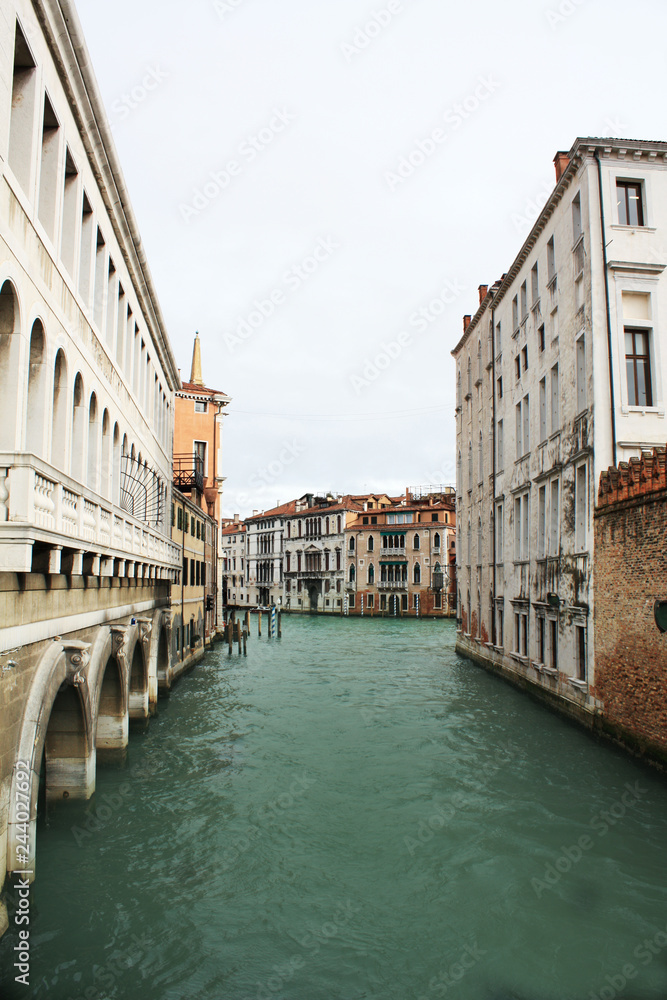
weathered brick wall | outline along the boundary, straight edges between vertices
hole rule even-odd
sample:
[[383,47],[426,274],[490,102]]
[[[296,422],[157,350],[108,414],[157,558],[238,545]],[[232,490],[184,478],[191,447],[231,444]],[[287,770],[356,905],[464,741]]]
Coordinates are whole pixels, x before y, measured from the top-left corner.
[[604,721],[643,749],[650,749],[667,760],[667,635],[659,632],[654,621],[653,609],[656,599],[667,599],[667,480],[664,448],[656,450],[602,474],[595,517],[595,693],[604,704]]

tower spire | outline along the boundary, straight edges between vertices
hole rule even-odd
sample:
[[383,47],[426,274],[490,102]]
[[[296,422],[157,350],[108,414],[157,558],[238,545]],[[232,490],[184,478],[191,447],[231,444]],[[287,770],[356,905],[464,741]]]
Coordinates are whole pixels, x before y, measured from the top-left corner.
[[196,332],[193,349],[190,383],[200,386],[204,385],[202,374],[201,351],[200,341],[198,332]]

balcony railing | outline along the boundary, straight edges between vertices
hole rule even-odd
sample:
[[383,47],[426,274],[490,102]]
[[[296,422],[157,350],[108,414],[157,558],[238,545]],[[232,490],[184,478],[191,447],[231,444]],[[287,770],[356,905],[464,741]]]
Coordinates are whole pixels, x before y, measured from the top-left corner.
[[404,591],[408,590],[409,583],[407,579],[399,581],[384,581],[382,580],[377,583],[377,590],[394,591]]
[[0,566],[4,571],[31,572],[33,543],[38,542],[57,551],[62,549],[98,553],[104,560],[117,559],[129,562],[153,564],[165,570],[180,569],[181,549],[167,537],[106,499],[85,488],[33,455],[0,454]]
[[180,454],[173,456],[173,483],[182,493],[191,493],[193,489],[200,493],[204,491],[204,460],[196,454]]

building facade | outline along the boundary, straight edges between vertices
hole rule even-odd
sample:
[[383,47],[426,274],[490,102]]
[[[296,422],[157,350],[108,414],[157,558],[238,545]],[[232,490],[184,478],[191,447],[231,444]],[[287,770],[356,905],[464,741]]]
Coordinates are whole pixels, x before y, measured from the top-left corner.
[[570,151],[556,155],[556,186],[509,271],[490,289],[481,285],[478,311],[464,319],[464,333],[454,351],[457,385],[457,568],[460,614],[458,649],[590,724],[599,706],[595,686],[594,503],[599,472],[663,440],[667,362],[660,325],[667,303],[662,247],[667,219],[666,143],[578,139]]
[[204,498],[196,490],[183,492],[175,487],[171,511],[172,539],[180,548],[182,555],[182,569],[179,582],[171,586],[172,650],[172,675],[174,679],[202,658],[207,647],[214,639],[217,621],[216,608],[216,585],[218,530],[217,522],[204,510]]
[[284,608],[294,613],[342,613],[344,608],[345,576],[345,533],[349,523],[362,509],[361,504],[350,497],[339,498],[331,495],[324,497],[307,494],[294,503],[294,514],[286,515],[284,541]]
[[19,865],[19,833],[12,782],[16,759],[28,763],[31,790],[29,840],[34,853],[37,794],[41,774],[48,799],[89,798],[95,790],[97,752],[122,752],[127,743],[129,718],[146,718],[171,675],[169,589],[180,573],[180,553],[170,534],[172,426],[178,373],[77,17],[70,2],[1,0],[0,47],[6,58],[0,84],[0,423],[0,801],[0,880]]
[[438,617],[453,616],[455,612],[455,582],[452,578],[455,557],[456,523],[455,499],[453,492],[445,494],[426,491],[421,495],[406,490],[406,496],[399,500],[383,499],[369,505],[349,523],[346,532],[346,588],[348,610],[351,615],[376,615]]
[[283,544],[285,529],[285,517],[294,512],[294,501],[263,513],[255,512],[251,518],[246,519],[246,584],[249,603],[252,607],[269,607],[275,604],[279,609],[283,604]]
[[246,542],[247,534],[246,526],[237,516],[233,522],[224,522],[220,532],[220,557],[222,568],[222,607],[237,610],[250,607],[250,596],[247,586],[247,546]]

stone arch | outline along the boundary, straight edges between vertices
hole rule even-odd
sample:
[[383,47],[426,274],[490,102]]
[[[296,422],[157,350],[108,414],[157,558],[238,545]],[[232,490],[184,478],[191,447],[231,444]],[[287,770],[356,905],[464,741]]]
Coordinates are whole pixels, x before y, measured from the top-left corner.
[[99,447],[99,411],[96,394],[93,390],[91,394],[88,409],[88,433],[87,466],[86,482],[90,489],[96,490],[99,488],[98,479]]
[[[17,747],[17,761],[27,764],[30,775],[29,835],[30,853],[30,868],[34,869],[37,806],[42,760],[46,761],[45,779],[47,800],[68,798],[88,800],[94,792],[96,759],[93,735],[93,720],[89,688],[85,674],[88,661],[88,644],[72,641],[65,643],[53,643],[43,655],[34,674],[26,702]],[[7,858],[9,871],[22,867],[17,850],[22,823],[17,817],[24,814],[18,800],[15,769],[10,793]]]
[[101,422],[102,442],[100,468],[100,493],[108,499],[112,499],[112,450],[111,425],[109,411],[105,407]]
[[57,351],[54,367],[52,417],[51,464],[63,472],[67,472],[67,453],[68,370],[65,352],[62,348]]
[[112,469],[111,500],[116,505],[120,505],[120,470],[121,456],[120,431],[118,423],[115,423],[113,434],[113,450]]
[[162,679],[168,678],[171,672],[170,663],[170,647],[167,627],[161,627],[158,642],[156,657],[156,669],[158,684],[160,684]]
[[91,664],[88,674],[91,697],[96,750],[117,752],[126,750],[129,737],[128,693],[128,671],[126,649],[127,628],[112,626],[100,630],[91,654]]
[[141,639],[137,637],[130,662],[129,679],[129,713],[131,719],[147,719],[149,714],[149,689],[147,664]]
[[84,464],[84,452],[86,421],[87,417],[85,404],[84,383],[81,372],[77,372],[74,383],[72,403],[71,461],[70,466],[72,478],[79,482],[83,482]]
[[26,452],[34,454],[42,458],[46,457],[45,444],[47,390],[46,363],[47,351],[46,335],[42,322],[38,319],[34,323],[31,331],[29,351],[28,381],[26,423]]
[[6,280],[0,290],[0,397],[3,402],[3,418],[0,422],[0,450],[13,451],[17,449],[18,414],[22,412],[19,395],[22,381],[20,377],[21,357],[20,312],[18,296],[12,281]]

